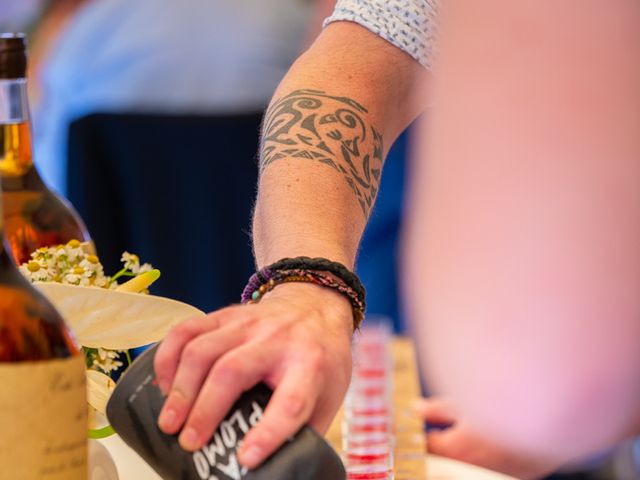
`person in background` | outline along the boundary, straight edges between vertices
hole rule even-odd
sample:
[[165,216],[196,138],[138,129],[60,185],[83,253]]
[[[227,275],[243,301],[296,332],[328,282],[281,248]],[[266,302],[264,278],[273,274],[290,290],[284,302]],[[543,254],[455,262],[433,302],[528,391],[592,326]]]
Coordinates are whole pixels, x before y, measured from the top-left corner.
[[[411,171],[406,257],[408,313],[416,324],[423,365],[436,390],[452,397],[455,426],[430,444],[440,452],[527,478],[538,478],[563,463],[608,448],[640,431],[640,385],[639,259],[640,100],[640,5],[622,0],[601,5],[575,0],[551,5],[538,2],[451,2],[443,17],[441,55],[433,78],[423,68],[432,66],[437,14],[434,1],[340,0],[332,20],[310,49],[296,61],[274,95],[263,137],[259,194],[254,221],[254,247],[259,267],[294,256],[324,257],[353,268],[358,244],[379,187],[379,173],[390,142],[432,101],[436,105],[429,120],[428,139]],[[260,424],[245,437],[239,460],[251,467],[258,465],[305,422],[323,432],[340,404],[349,380],[353,317],[350,302],[334,291],[305,283],[279,285],[255,305],[230,307],[177,327],[163,343],[156,357],[157,380],[168,395],[159,423],[164,432],[179,433],[184,449],[199,449],[241,391],[263,379],[276,390]]]
[[29,32],[31,28],[37,21],[42,10],[42,6],[45,0],[4,0],[0,6],[0,31],[5,32]]
[[187,302],[207,311],[237,301],[247,277],[253,270],[249,231],[257,173],[255,156],[262,113],[274,88],[333,7],[333,0],[224,1],[194,0],[59,0],[48,2],[33,44],[34,111],[35,159],[47,183],[68,197],[85,219],[106,269],[117,271],[121,251],[134,251],[161,269],[163,275],[153,292]]
[[[256,175],[253,152],[257,151],[257,133],[263,110],[273,90],[296,55],[312,42],[334,5],[334,0],[280,0],[267,6],[260,2],[142,2],[133,7],[129,2],[106,2],[102,0],[60,0],[50,3],[39,13],[19,17],[42,17],[31,49],[33,86],[31,93],[35,105],[36,161],[53,188],[68,195],[89,224],[108,268],[116,269],[119,252],[133,249],[162,269],[164,275],[154,291],[210,310],[234,302],[253,267],[245,221],[250,212]],[[408,139],[402,136],[389,154],[388,166],[384,173],[385,192],[374,213],[363,242],[359,272],[371,295],[369,312],[391,318],[398,332],[406,328],[399,306],[397,274],[399,233],[401,226],[404,172]],[[201,142],[226,146],[224,175],[211,169],[214,160],[205,153],[211,148]],[[180,230],[192,231],[197,223],[201,236],[210,236],[198,245],[181,235]],[[126,177],[113,170],[128,162],[128,176],[137,178],[128,189]],[[190,156],[192,161],[177,172],[172,157]],[[194,139],[192,145],[177,145],[177,129]],[[164,211],[181,210],[180,221],[165,222]],[[219,192],[216,198],[197,198],[207,188]],[[173,199],[158,199],[157,190],[172,190]],[[160,128],[175,130],[166,134],[164,144],[158,142]],[[177,244],[192,255],[175,254]],[[197,252],[197,268],[192,265],[193,252]],[[211,212],[224,211],[224,218]],[[167,172],[161,179],[158,169]],[[127,212],[113,213],[117,207]]]

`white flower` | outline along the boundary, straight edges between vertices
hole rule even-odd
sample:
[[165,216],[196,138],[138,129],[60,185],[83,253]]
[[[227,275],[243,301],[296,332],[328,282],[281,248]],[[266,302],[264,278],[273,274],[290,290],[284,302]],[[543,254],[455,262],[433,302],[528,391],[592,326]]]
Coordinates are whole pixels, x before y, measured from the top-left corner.
[[78,265],[84,272],[82,276],[81,284],[95,286],[103,288],[107,286],[108,280],[104,273],[102,264],[98,261],[97,257],[93,255],[85,255],[85,258]]
[[97,355],[93,357],[93,367],[95,367],[102,371],[107,375],[111,372],[117,370],[124,365],[121,361],[117,360],[121,352],[117,351],[98,348],[97,351]]
[[120,260],[124,263],[124,268],[129,270],[135,274],[137,274],[140,268],[140,261],[138,256],[134,254],[128,252],[124,252]]
[[103,269],[102,265],[98,262],[94,263],[85,258],[79,264],[80,267],[84,269],[86,273],[92,276],[103,273]]
[[40,266],[44,268],[51,269],[55,266],[56,261],[52,253],[53,249],[47,248],[40,248],[31,254],[31,261],[37,262]]
[[81,258],[82,258],[86,255],[81,242],[77,240],[71,240],[63,247],[70,262],[75,263]]
[[52,276],[51,272],[47,269],[46,265],[41,265],[38,261],[33,260],[20,266],[19,268],[22,274],[26,277],[32,282],[45,281],[51,280]]
[[61,283],[73,285],[80,285],[81,277],[82,276],[74,273],[69,273],[65,275],[64,276]]
[[153,270],[153,266],[147,262],[139,267],[138,272],[133,272],[139,274],[140,274]]
[[49,281],[51,280],[51,276],[50,272],[46,269],[45,268],[41,268],[40,270],[32,274],[31,279],[32,277],[32,281],[41,282],[45,281]]
[[109,287],[109,277],[104,275],[103,267],[97,256],[91,254],[87,243],[82,243],[77,240],[72,240],[65,245],[59,245],[47,248],[41,248],[31,254],[32,260],[20,266],[20,270],[31,282],[41,282],[52,281],[67,284],[85,286],[94,286],[102,288]]
[[66,248],[62,245],[57,245],[59,246],[49,248],[48,254],[52,259],[60,261],[59,260],[59,259],[64,257],[65,261],[68,256],[68,254]]

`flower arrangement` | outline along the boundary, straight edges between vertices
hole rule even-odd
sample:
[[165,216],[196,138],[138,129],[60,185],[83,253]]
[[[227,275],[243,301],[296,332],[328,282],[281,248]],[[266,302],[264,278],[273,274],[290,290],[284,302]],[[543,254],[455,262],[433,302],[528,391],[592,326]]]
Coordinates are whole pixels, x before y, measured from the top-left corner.
[[111,277],[105,276],[103,267],[98,257],[90,252],[89,245],[76,240],[71,240],[67,244],[40,248],[31,254],[31,260],[19,267],[22,273],[33,282],[56,282],[70,285],[93,286],[104,288],[117,288],[119,279],[123,277],[134,277],[153,270],[152,266],[147,263],[141,265],[139,257],[128,252],[124,252],[121,258],[124,267]]
[[[120,287],[118,280],[122,278],[128,278],[145,275],[146,281],[141,293],[148,293],[147,287],[159,277],[160,272],[153,269],[152,265],[148,263],[140,264],[140,260],[137,255],[126,252],[122,253],[121,261],[123,265],[122,269],[112,276],[106,276],[102,265],[97,256],[90,252],[89,244],[73,239],[66,244],[40,248],[31,254],[31,260],[21,265],[18,269],[32,282],[54,282],[68,285],[97,287],[101,288],[116,289]],[[124,366],[123,358],[127,359],[127,367],[131,362],[130,350],[112,350],[99,347],[93,348],[82,345],[88,368],[98,371],[110,376]]]
[[114,378],[131,364],[131,349],[151,344],[161,340],[173,324],[190,317],[205,315],[201,311],[180,302],[148,294],[148,287],[160,277],[160,272],[147,263],[141,264],[138,256],[127,252],[123,253],[121,260],[123,267],[112,276],[107,276],[97,256],[93,254],[88,245],[72,239],[68,244],[39,249],[32,253],[30,261],[22,264],[19,268],[23,275],[38,287],[64,317],[82,348],[86,361],[90,425],[89,438],[101,438],[114,434],[105,417],[106,404],[115,385]]

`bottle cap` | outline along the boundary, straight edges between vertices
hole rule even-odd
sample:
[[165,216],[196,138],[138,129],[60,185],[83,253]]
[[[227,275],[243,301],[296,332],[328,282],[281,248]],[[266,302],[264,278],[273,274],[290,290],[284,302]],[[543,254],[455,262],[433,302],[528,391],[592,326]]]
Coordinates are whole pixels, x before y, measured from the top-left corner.
[[26,53],[27,45],[26,36],[21,33],[0,33],[0,79],[14,79],[26,77],[27,57]]

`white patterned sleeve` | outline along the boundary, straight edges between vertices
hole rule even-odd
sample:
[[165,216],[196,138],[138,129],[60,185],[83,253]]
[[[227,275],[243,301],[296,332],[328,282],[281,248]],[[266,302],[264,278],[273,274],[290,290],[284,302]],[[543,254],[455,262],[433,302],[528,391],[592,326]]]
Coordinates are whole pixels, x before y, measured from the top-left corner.
[[337,21],[351,21],[359,24],[396,46],[417,60],[427,69],[431,69],[433,56],[435,49],[435,39],[437,31],[437,10],[438,0],[338,0],[333,14],[325,21],[325,25]]

